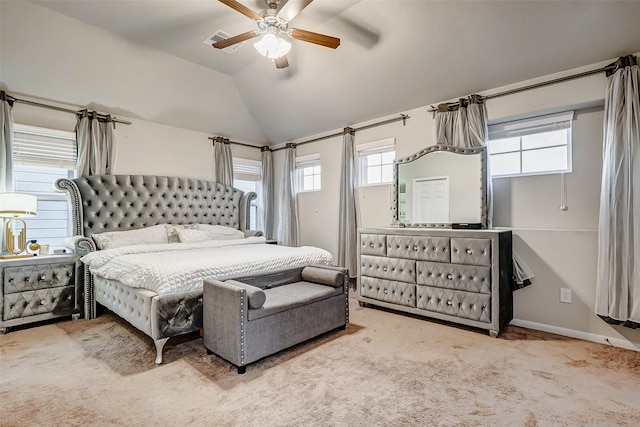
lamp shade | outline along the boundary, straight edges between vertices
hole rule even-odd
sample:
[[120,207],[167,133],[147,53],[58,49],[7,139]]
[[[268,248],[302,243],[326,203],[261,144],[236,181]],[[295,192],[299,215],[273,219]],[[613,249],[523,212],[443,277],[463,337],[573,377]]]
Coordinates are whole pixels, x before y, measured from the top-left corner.
[[24,217],[35,216],[37,208],[37,197],[34,195],[19,193],[0,193],[0,217],[14,217],[19,216]]
[[254,43],[254,46],[258,52],[262,55],[267,57],[273,59],[279,58],[287,54],[291,48],[291,44],[285,40],[279,37],[272,33],[266,33],[258,42]]

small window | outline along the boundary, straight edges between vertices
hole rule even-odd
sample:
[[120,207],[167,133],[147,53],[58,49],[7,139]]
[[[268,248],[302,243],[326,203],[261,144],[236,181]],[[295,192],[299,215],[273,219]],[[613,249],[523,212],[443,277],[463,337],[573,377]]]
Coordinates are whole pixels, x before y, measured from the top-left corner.
[[573,117],[573,111],[492,125],[489,126],[489,140],[488,149],[491,177],[498,177],[545,174],[571,172],[571,124]]
[[296,158],[297,179],[298,191],[302,192],[317,191],[321,190],[321,173],[320,154],[314,154],[312,155],[304,156]]
[[260,161],[251,160],[239,158],[233,158],[233,171],[234,179],[233,186],[238,189],[244,192],[256,192],[257,198],[252,200],[250,206],[250,222],[249,227],[253,230],[260,230],[262,226],[262,214],[263,210],[262,195],[262,165]]
[[391,184],[393,181],[393,162],[395,158],[395,139],[389,139],[357,146],[359,162],[359,172],[360,186],[365,186],[385,184]]
[[45,128],[15,124],[14,128],[13,151],[13,167],[14,191],[24,193],[36,195],[38,199],[36,217],[24,218],[27,223],[27,239],[49,244],[52,247],[63,247],[65,238],[69,236],[69,213],[67,197],[65,193],[57,192],[54,187],[55,181],[60,178],[75,178],[75,166],[77,153],[76,142],[76,136],[74,132],[62,131]]

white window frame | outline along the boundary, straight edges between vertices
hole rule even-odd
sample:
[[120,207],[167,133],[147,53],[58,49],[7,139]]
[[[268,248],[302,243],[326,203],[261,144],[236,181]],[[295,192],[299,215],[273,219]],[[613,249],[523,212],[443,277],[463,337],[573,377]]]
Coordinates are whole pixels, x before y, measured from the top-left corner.
[[[295,161],[296,165],[296,184],[297,192],[301,193],[321,191],[322,187],[322,172],[320,154],[318,153],[296,157]],[[305,188],[304,182],[305,172],[311,170],[310,175],[314,176],[314,183],[312,188]]]
[[[488,160],[490,163],[493,157],[501,155],[518,153],[520,162],[519,167],[519,172],[496,175],[492,172],[492,178],[543,175],[563,173],[568,173],[572,171],[572,121],[574,117],[574,111],[565,111],[560,113],[538,116],[520,120],[508,121],[489,125]],[[522,153],[541,151],[557,148],[566,146],[566,167],[552,170],[542,170],[526,172],[522,172]],[[522,148],[522,136],[539,134],[559,130],[563,130],[566,132],[563,144],[559,144],[533,148]],[[492,152],[491,145],[492,141],[509,138],[517,138],[520,137],[519,149],[510,151]]]
[[[16,123],[14,127],[13,143],[14,191],[36,195],[38,202],[38,209],[41,213],[41,217],[25,218],[27,225],[27,240],[37,239],[40,243],[48,243],[53,247],[62,247],[64,238],[68,237],[70,233],[70,223],[68,201],[66,194],[55,190],[53,181],[51,183],[50,191],[34,190],[45,181],[30,181],[35,184],[33,188],[29,188],[29,180],[25,178],[31,173],[49,173],[36,170],[21,170],[27,168],[58,168],[62,170],[67,170],[66,178],[74,178],[77,153],[76,132],[65,131]],[[47,223],[42,218],[44,212],[55,213],[50,220],[59,222],[64,219],[64,236],[56,237],[50,236],[63,231],[61,226],[41,227]],[[65,201],[66,206],[65,213],[60,210],[50,210],[43,208],[53,202],[60,202]]]
[[390,166],[393,171],[393,160],[389,163],[382,163],[379,165],[370,166],[367,161],[369,156],[375,154],[390,153],[388,152],[394,153],[394,160],[395,158],[395,138],[388,138],[383,140],[357,145],[356,149],[358,157],[359,185],[361,187],[385,185],[389,185],[393,183],[393,172],[389,180],[373,183],[368,183],[368,170],[370,167],[374,167],[382,169],[383,166]]
[[251,224],[249,224],[249,229],[261,230],[263,226],[264,206],[262,198],[262,161],[234,157],[232,160],[233,166],[233,173],[234,187],[236,187],[236,180],[251,181],[258,183],[253,191],[257,193],[257,198],[252,200],[250,204],[250,209],[252,213],[250,216]]

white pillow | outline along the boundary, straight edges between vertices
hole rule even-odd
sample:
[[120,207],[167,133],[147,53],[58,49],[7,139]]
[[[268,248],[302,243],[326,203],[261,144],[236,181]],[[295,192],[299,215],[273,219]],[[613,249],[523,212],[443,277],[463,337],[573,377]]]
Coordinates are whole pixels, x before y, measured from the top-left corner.
[[[226,239],[238,239],[245,238],[244,232],[234,228],[226,226],[218,225],[202,224],[198,224],[197,229],[206,231],[215,234],[222,236]],[[223,237],[220,237],[221,240]]]
[[164,224],[133,230],[105,232],[91,235],[99,249],[110,249],[124,246],[144,244],[168,243],[167,233]]
[[169,244],[170,243],[176,243],[180,242],[180,240],[177,231],[179,229],[196,229],[198,228],[197,224],[189,224],[181,225],[169,224],[165,224],[166,231]]
[[192,243],[208,241],[215,240],[230,240],[241,239],[245,236],[240,237],[229,235],[222,234],[210,231],[205,230],[183,229],[177,229],[177,233],[181,243]]

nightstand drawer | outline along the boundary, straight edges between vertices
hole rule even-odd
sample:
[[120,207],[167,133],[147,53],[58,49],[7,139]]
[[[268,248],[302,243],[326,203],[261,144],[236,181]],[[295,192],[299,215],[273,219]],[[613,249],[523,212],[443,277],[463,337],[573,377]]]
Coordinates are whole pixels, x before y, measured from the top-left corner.
[[9,294],[18,292],[31,291],[50,288],[66,286],[70,283],[74,273],[75,263],[53,263],[51,264],[36,264],[4,268],[3,275],[4,294]]
[[71,314],[76,307],[75,294],[75,285],[70,286],[13,293],[4,295],[3,308],[3,320],[8,320],[27,317],[41,314],[50,313],[57,315]]

